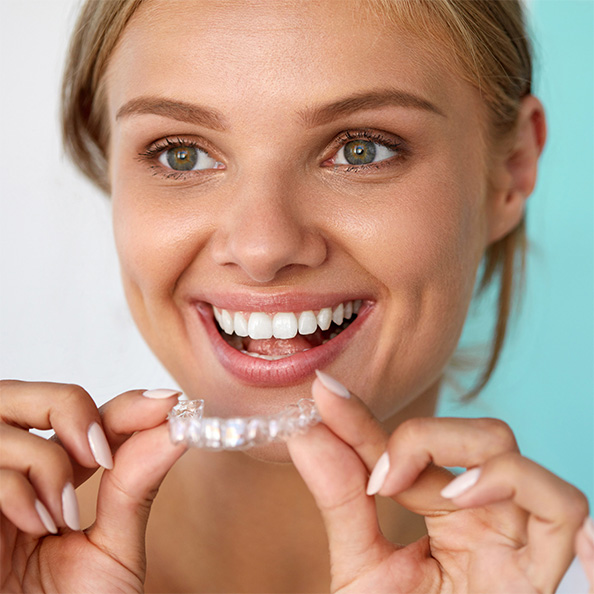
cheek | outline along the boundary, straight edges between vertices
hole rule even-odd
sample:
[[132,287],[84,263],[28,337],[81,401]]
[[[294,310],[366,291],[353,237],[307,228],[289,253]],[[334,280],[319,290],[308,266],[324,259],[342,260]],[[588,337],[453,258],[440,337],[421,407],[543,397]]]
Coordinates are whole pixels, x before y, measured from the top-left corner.
[[[129,298],[137,294],[150,309],[151,299],[163,299],[171,295],[176,284],[205,242],[205,221],[196,202],[164,196],[157,190],[150,190],[120,176],[113,188],[112,196],[115,239],[125,288]],[[171,201],[179,201],[175,206]]]
[[438,381],[456,348],[473,292],[477,269],[482,257],[486,231],[484,219],[484,189],[481,175],[470,178],[448,167],[437,175],[433,172],[415,176],[414,183],[402,183],[389,204],[368,205],[365,225],[351,243],[358,246],[355,257],[380,284],[382,293],[382,329],[369,357],[370,365],[362,391],[370,395],[372,407],[381,419],[387,418]]
[[484,188],[480,180],[474,181],[458,177],[454,171],[449,170],[441,175],[431,174],[415,176],[414,183],[402,184],[388,199],[370,203],[366,208],[365,223],[356,225],[353,213],[353,224],[344,226],[353,232],[352,244],[358,246],[357,259],[365,264],[365,268],[384,285],[384,289],[391,294],[415,291],[421,292],[432,289],[450,292],[466,291],[474,282],[474,274],[483,252],[486,231],[484,219]]

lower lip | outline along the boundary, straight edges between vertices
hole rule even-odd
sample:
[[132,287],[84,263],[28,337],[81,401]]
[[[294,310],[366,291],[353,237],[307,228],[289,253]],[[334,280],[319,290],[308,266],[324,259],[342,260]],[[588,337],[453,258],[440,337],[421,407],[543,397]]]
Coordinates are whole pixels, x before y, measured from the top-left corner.
[[225,369],[238,379],[248,384],[262,386],[284,386],[299,383],[315,372],[316,369],[321,369],[330,364],[345,348],[349,342],[359,330],[373,308],[368,302],[363,304],[354,322],[333,339],[324,344],[279,360],[271,361],[246,355],[231,346],[222,338],[215,324],[211,306],[201,302],[195,306],[213,346],[216,356]]

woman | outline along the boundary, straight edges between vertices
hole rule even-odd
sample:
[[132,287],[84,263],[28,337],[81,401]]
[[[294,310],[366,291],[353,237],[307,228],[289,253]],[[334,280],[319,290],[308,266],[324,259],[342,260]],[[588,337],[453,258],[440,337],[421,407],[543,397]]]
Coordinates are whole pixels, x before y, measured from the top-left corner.
[[[133,391],[116,397],[99,411],[81,387],[5,382],[2,401],[3,435],[4,590],[37,591],[192,591],[513,592],[554,591],[575,550],[587,551],[587,501],[576,489],[520,455],[510,429],[496,420],[432,419],[443,372],[456,346],[481,262],[503,274],[499,342],[503,337],[514,255],[521,246],[525,202],[533,187],[545,135],[543,107],[530,93],[530,61],[516,4],[368,2],[361,5],[266,3],[175,3],[154,1],[88,4],[75,38],[65,88],[65,134],[76,163],[112,196],[116,239],[127,298],[143,337],[190,397],[205,397],[208,414],[223,416],[268,415],[312,392],[324,423],[280,446],[213,454],[171,445],[164,421],[178,394],[174,391]],[[75,489],[101,465],[106,468],[99,487],[96,524],[80,533]],[[42,441],[16,427],[53,427],[59,442]],[[149,513],[148,572],[145,576],[144,534]],[[456,480],[441,466],[471,468]]]

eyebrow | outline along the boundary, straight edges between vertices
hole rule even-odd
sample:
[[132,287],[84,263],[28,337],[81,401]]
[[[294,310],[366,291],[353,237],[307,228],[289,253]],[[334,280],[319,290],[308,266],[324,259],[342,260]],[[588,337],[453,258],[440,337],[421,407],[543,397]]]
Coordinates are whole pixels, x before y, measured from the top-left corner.
[[322,125],[348,113],[387,106],[394,106],[418,109],[433,113],[446,118],[445,114],[432,103],[422,97],[403,91],[395,89],[382,89],[376,91],[364,92],[329,103],[302,110],[299,114],[306,126],[311,127]]
[[124,104],[118,111],[116,115],[116,119],[138,115],[149,114],[166,117],[172,119],[183,122],[187,122],[220,131],[226,128],[225,120],[221,113],[215,110],[198,105],[156,97],[139,97],[131,100]]

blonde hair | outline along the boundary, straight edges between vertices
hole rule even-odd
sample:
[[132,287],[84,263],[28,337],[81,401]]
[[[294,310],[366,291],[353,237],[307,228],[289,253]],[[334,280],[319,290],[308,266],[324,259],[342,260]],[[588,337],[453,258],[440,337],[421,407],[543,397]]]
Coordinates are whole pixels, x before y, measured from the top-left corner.
[[[532,67],[531,50],[519,0],[372,0],[368,7],[425,39],[428,47],[450,50],[439,54],[467,80],[479,89],[489,112],[488,132],[493,143],[503,143],[513,133],[521,100],[531,92]],[[85,175],[105,192],[109,194],[107,149],[109,134],[104,115],[105,101],[102,79],[109,59],[126,25],[143,0],[87,0],[82,8],[71,39],[62,87],[62,122],[63,138],[66,152]],[[523,220],[510,234],[490,246],[485,253],[479,293],[493,282],[499,280],[497,317],[489,359],[476,385],[466,396],[473,397],[486,385],[496,367],[505,339],[514,295],[523,278],[526,243],[525,225]]]

